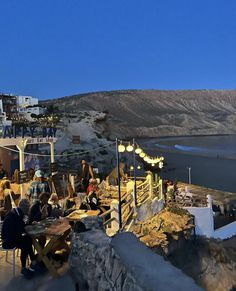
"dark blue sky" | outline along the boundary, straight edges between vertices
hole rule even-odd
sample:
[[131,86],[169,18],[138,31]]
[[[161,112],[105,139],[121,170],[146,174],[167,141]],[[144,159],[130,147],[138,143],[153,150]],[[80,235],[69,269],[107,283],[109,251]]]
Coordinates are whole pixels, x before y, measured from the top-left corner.
[[85,92],[122,89],[236,89],[236,0],[75,0],[0,0],[0,92],[22,94],[28,94],[41,98],[51,98]]

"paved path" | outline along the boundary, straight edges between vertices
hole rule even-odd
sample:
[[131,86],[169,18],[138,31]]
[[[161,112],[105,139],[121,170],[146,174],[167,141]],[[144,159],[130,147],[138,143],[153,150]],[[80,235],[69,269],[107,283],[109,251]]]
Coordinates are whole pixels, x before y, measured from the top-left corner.
[[20,261],[18,256],[16,259],[16,273],[15,277],[12,277],[12,263],[11,256],[13,254],[9,251],[9,262],[5,262],[5,252],[0,252],[0,290],[3,291],[51,291],[58,290],[75,291],[75,287],[70,276],[68,272],[68,264],[64,264],[60,271],[61,271],[62,276],[58,278],[52,278],[48,272],[41,274],[36,274],[31,280],[27,280],[20,275]]

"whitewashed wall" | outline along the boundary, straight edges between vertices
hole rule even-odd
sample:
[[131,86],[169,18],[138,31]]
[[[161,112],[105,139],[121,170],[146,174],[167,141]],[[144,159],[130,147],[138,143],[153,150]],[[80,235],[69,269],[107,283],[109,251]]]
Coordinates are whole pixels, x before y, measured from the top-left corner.
[[207,237],[211,237],[213,236],[214,228],[214,224],[212,210],[210,207],[184,207],[184,209],[188,210],[195,218],[195,230],[197,235],[205,236]]

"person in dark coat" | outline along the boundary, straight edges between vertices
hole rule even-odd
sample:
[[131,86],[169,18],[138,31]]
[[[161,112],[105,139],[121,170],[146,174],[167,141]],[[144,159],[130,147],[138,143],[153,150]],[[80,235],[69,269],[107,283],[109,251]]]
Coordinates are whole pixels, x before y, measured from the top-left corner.
[[[3,222],[1,235],[2,237],[2,248],[7,249],[17,248],[21,249],[21,255],[20,257],[22,269],[21,270],[21,274],[25,276],[28,280],[32,277],[35,265],[36,267],[36,262],[32,247],[32,239],[25,233],[25,229],[24,215],[28,215],[30,204],[28,199],[21,199],[19,203],[18,207],[14,208],[10,211],[6,217]],[[29,255],[31,262],[30,269],[26,269],[26,262]]]

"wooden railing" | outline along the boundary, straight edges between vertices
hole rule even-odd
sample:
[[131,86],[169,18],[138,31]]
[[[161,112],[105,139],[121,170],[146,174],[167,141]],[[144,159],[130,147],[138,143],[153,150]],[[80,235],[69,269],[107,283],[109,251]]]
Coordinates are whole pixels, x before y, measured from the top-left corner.
[[145,201],[150,195],[150,184],[148,180],[145,180],[145,181],[136,187],[137,199],[137,204],[139,205]]

